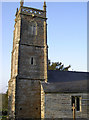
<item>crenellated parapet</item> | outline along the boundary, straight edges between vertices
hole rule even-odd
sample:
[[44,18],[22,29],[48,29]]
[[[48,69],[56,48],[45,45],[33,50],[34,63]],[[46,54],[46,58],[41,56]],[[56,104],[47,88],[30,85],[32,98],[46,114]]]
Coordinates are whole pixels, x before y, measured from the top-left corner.
[[19,15],[20,14],[29,15],[33,17],[39,17],[45,19],[46,19],[46,11],[34,8],[21,6],[19,10],[16,15],[16,19]]
[[29,7],[30,8],[26,7],[22,7],[21,12],[22,14],[31,15],[34,17],[34,16],[41,17],[45,18],[45,11],[33,8]]

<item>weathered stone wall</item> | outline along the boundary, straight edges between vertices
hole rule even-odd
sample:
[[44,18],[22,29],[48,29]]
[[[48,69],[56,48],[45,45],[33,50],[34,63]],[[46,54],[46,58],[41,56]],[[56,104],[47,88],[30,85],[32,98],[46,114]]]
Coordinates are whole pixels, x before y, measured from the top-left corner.
[[18,78],[17,81],[17,85],[16,90],[17,88],[16,93],[16,118],[38,118],[42,117],[40,116],[41,110],[41,88],[40,81],[38,80],[36,80],[32,81],[34,80],[22,79]]
[[[21,37],[21,44],[35,45],[40,46],[44,46],[44,19],[43,19],[36,17],[29,16],[23,15],[21,15],[22,21],[21,25],[22,23]],[[38,34],[34,35],[31,33],[31,29],[32,25],[33,25],[36,24],[36,33]]]
[[[32,79],[47,79],[47,53],[46,51],[47,47],[46,43],[47,44],[44,39],[45,39],[44,36],[45,35],[44,32],[44,19],[40,18],[37,17],[37,18],[31,16],[21,15],[21,21],[22,19],[21,25],[22,29],[21,30],[21,35],[19,56],[19,75],[22,76],[28,77]],[[36,23],[36,28],[37,34],[35,35],[31,34],[31,29],[29,28],[31,28],[33,23]],[[31,58],[33,58],[33,66],[31,63]]]
[[8,111],[9,109],[8,114],[10,118],[15,118],[15,99],[16,85],[16,79],[15,78],[10,80],[9,79],[8,88]]
[[[32,79],[43,79],[44,81],[44,48],[37,47],[33,46],[20,45],[20,49],[19,64],[19,75],[23,77],[27,77],[26,78],[28,77]],[[33,64],[31,64],[31,58],[33,58]]]
[[[41,116],[41,88],[40,81],[47,81],[47,45],[46,22],[46,18],[44,15],[44,11],[42,10],[34,9],[21,6],[17,14],[16,13],[15,26],[13,41],[12,59],[11,64],[11,79],[9,82],[9,91],[8,95],[9,103],[9,114],[12,118],[14,115],[18,118],[40,118]],[[31,64],[31,61],[33,57],[33,64]],[[33,11],[34,13],[37,16],[33,16]],[[36,30],[36,31],[33,30],[37,29]],[[13,112],[13,116],[12,114]]]
[[[87,115],[88,119],[89,120],[89,92],[88,90],[88,95],[87,96],[88,100],[87,105],[87,111],[88,117]],[[89,83],[88,82],[88,84],[89,84]],[[88,87],[89,87],[89,86],[88,85]],[[88,89],[89,91],[89,88]]]
[[46,93],[45,96],[45,118],[73,118],[73,115],[71,103],[71,96],[81,96],[81,111],[76,111],[76,118],[87,118],[87,94],[85,93],[80,93],[76,94],[78,93],[74,94],[76,93],[69,94],[71,93],[67,94],[69,93],[66,94],[60,93]]
[[18,19],[17,19],[14,27],[15,27],[13,38],[13,47],[12,54],[11,67],[11,80],[14,76],[15,78],[18,74],[18,63],[19,49],[19,43],[20,39],[21,25],[21,20],[19,15]]
[[19,15],[18,20],[17,18],[14,26],[16,28],[14,29],[13,42],[12,59],[11,57],[11,78],[8,83],[8,104],[9,114],[8,112],[9,117],[10,117],[14,118],[15,116],[15,104],[16,98],[15,100],[16,86],[16,79],[18,78],[16,78],[18,74],[18,63],[19,49],[20,34],[21,20]]

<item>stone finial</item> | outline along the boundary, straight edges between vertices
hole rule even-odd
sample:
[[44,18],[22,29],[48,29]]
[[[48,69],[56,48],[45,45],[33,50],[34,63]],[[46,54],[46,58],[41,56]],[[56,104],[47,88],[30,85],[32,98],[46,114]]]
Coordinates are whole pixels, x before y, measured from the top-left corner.
[[46,11],[46,1],[44,0],[43,10]]
[[20,3],[21,8],[22,7],[24,3],[24,0],[21,0]]
[[44,5],[46,8],[46,1],[44,0]]

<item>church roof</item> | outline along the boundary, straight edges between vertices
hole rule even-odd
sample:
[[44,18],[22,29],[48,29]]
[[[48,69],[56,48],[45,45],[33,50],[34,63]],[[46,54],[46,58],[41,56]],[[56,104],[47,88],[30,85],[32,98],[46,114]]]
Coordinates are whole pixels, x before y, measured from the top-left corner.
[[77,93],[77,92],[79,93],[88,92],[89,74],[88,72],[82,72],[66,71],[50,70],[48,72],[48,83],[42,83],[43,87],[45,92],[58,92],[62,93],[60,92],[66,93],[70,92],[70,93],[72,92]]

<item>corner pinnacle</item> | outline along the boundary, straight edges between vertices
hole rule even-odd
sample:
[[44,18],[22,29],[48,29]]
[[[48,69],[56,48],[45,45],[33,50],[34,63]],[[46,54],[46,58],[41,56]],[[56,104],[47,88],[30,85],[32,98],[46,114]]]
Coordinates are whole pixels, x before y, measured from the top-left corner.
[[21,0],[20,3],[21,8],[22,7],[24,3],[24,0]]
[[46,11],[46,1],[44,0],[43,10]]
[[44,0],[44,7],[46,7],[46,1]]

